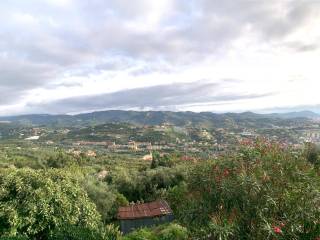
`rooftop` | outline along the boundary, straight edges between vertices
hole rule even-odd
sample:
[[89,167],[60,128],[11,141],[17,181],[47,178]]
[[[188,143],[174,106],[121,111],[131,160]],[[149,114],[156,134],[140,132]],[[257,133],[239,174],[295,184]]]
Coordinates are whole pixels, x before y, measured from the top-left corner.
[[119,220],[137,219],[144,218],[149,218],[172,214],[172,210],[167,202],[163,200],[162,200],[157,201],[148,203],[136,204],[125,207],[120,207],[118,210],[118,214],[117,216]]

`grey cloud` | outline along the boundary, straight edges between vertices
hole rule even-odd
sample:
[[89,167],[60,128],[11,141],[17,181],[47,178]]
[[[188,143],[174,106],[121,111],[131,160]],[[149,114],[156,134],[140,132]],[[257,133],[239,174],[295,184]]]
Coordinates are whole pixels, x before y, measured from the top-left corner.
[[41,112],[46,111],[57,113],[79,112],[88,110],[113,109],[129,109],[134,108],[147,109],[145,108],[154,109],[176,108],[182,105],[212,102],[219,102],[223,101],[227,102],[245,99],[252,99],[270,96],[272,93],[262,94],[246,94],[224,93],[219,93],[219,83],[214,83],[199,81],[198,82],[163,85],[159,85],[155,86],[125,90],[105,94],[90,96],[83,96],[64,99],[40,105],[29,105],[28,107],[33,111]]
[[[212,20],[219,16],[227,22],[232,23],[237,29],[250,26],[253,31],[260,32],[264,38],[280,37],[284,36],[298,28],[309,19],[310,19],[319,13],[319,2],[306,0],[298,1],[285,0],[279,1],[275,0],[263,1],[239,0],[235,2],[231,0],[221,1],[213,0],[203,0],[206,13],[205,16],[206,21],[211,20],[211,22],[216,23],[216,21]],[[217,14],[208,14],[212,12]]]
[[23,96],[24,91],[11,91],[16,89],[13,89],[5,87],[0,87],[0,101],[1,105],[4,105],[11,104],[20,100],[24,95]]
[[80,83],[76,82],[52,82],[54,83],[47,84],[46,87],[47,89],[51,89],[49,88],[53,89],[59,87],[79,87],[84,86]]
[[[127,55],[132,58],[153,59],[164,58],[170,61],[192,62],[195,57],[202,57],[210,52],[217,55],[234,40],[238,38],[249,25],[253,32],[261,33],[263,39],[284,36],[298,28],[319,9],[319,5],[313,1],[251,1],[245,0],[233,1],[229,0],[221,1],[212,0],[188,1],[174,0],[175,8],[168,13],[161,26],[153,32],[141,32],[131,28],[129,23],[134,22],[149,11],[145,7],[147,1],[138,0],[130,4],[126,0],[116,1],[74,1],[69,14],[47,7],[37,3],[44,10],[44,14],[49,14],[60,27],[56,28],[51,26],[43,19],[39,26],[24,34],[17,34],[28,41],[26,44],[12,42],[19,51],[33,53],[28,55],[31,61],[50,61],[55,64],[70,65],[88,61],[100,61],[101,57],[117,55]],[[14,40],[17,33],[15,31],[10,39]],[[33,41],[31,34],[38,40]],[[195,12],[199,12],[198,16]]]
[[55,76],[57,70],[49,65],[43,64],[39,64],[39,65],[28,62],[22,61],[13,61],[10,59],[4,59],[0,57],[0,105],[11,104],[16,102],[21,99],[26,95],[28,91],[37,87],[41,87],[46,85],[53,76]]
[[307,44],[300,42],[288,42],[290,43],[285,43],[284,46],[294,50],[298,52],[302,52],[313,51],[319,49],[319,44],[317,43]]
[[[273,0],[267,1],[235,0],[172,0],[173,8],[168,10],[159,25],[150,30],[142,31],[131,26],[138,20],[143,22],[150,0],[137,0],[133,1],[123,0],[81,0],[73,1],[69,7],[63,7],[43,1],[33,0],[27,1],[13,0],[0,3],[0,64],[0,93],[6,90],[6,101],[0,101],[0,105],[15,102],[30,90],[41,87],[54,87],[56,79],[63,79],[64,74],[68,73],[78,76],[85,76],[102,71],[121,71],[133,67],[138,67],[130,73],[135,76],[158,72],[169,72],[179,68],[185,64],[192,64],[200,61],[207,56],[219,58],[232,44],[236,40],[249,30],[260,37],[260,41],[284,41],[281,39],[298,29],[319,13],[320,6],[319,1],[306,1]],[[28,14],[34,18],[35,22],[29,23],[23,19],[15,19],[18,14]],[[312,51],[316,46],[302,44],[296,47],[301,51]],[[141,61],[146,63],[150,66],[140,66]],[[158,64],[162,62],[167,64]]]

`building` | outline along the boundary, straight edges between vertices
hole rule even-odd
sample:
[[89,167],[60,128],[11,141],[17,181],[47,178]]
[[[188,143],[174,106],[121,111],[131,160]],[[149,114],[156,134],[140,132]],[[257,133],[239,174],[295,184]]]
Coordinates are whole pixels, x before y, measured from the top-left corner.
[[26,140],[37,140],[41,137],[39,136],[32,136],[30,137],[24,139]]
[[302,134],[305,139],[303,140],[306,142],[312,142],[316,143],[320,142],[320,130],[318,129],[310,129],[306,131],[302,131]]
[[104,170],[100,171],[97,175],[97,177],[99,180],[103,180],[108,176],[109,172],[106,170]]
[[137,142],[131,141],[129,142],[128,143],[128,148],[134,151],[138,151],[138,145],[135,143]]
[[92,150],[89,150],[86,152],[86,156],[89,157],[96,157],[97,156],[96,152]]
[[120,228],[122,233],[125,234],[137,229],[144,227],[148,227],[165,223],[170,222],[174,219],[174,217],[171,209],[167,202],[163,200],[159,200],[154,202],[138,204],[134,204],[129,206],[119,208],[118,211],[117,217],[120,222]]
[[151,153],[150,154],[143,156],[142,160],[143,159],[145,161],[152,161],[153,159],[153,157]]

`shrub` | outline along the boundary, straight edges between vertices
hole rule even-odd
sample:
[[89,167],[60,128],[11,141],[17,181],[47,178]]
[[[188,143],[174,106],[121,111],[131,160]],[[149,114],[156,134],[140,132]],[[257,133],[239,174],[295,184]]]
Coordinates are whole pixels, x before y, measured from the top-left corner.
[[104,240],[103,235],[95,230],[91,229],[69,225],[58,229],[58,228],[50,234],[48,240]]
[[159,240],[187,240],[188,238],[188,233],[186,228],[179,225],[175,223],[171,223],[173,224],[170,224],[160,231],[158,235],[159,236]]
[[120,239],[121,234],[118,227],[116,227],[112,224],[110,224],[106,226],[103,231],[104,238],[107,240],[115,240]]
[[320,149],[315,144],[311,143],[307,143],[305,147],[305,149],[304,154],[307,160],[315,166],[318,167],[320,167]]
[[124,237],[123,240],[187,240],[188,238],[188,233],[186,228],[179,225],[175,223],[173,223],[169,224],[161,225],[155,228],[143,228],[133,232]]
[[100,224],[100,217],[94,205],[89,199],[85,191],[79,186],[78,182],[65,171],[61,170],[37,170],[23,169],[19,170],[13,169],[0,169],[0,236],[15,236],[21,234],[25,235],[31,238],[36,238],[40,239],[45,238],[56,228],[64,226],[65,224],[94,229]]
[[138,230],[129,234],[122,239],[124,240],[158,240],[158,239],[153,232],[149,229],[141,229],[139,230]]
[[12,237],[0,237],[0,240],[28,240],[28,238],[27,237],[19,236],[14,236]]
[[115,240],[120,239],[120,233],[118,229],[112,225],[108,225],[105,227],[101,227],[98,229],[93,230],[93,229],[69,225],[70,226],[65,226],[59,229],[56,229],[50,236],[48,240]]
[[185,169],[182,169],[178,167],[172,168],[163,167],[159,167],[155,169],[149,169],[145,171],[140,172],[134,171],[127,171],[124,169],[122,169],[112,176],[112,182],[119,192],[125,196],[130,202],[139,200],[150,201],[157,199],[158,193],[162,190],[168,189],[178,184],[184,180],[184,173]]
[[195,238],[203,239],[314,239],[320,235],[320,181],[317,171],[306,160],[302,155],[291,153],[289,149],[285,149],[278,145],[262,141],[258,142],[244,148],[236,155],[222,158],[215,161],[208,161],[197,164],[189,173],[186,182],[186,186],[178,186],[169,191],[168,199],[174,211],[176,217],[181,223],[189,228]]
[[115,217],[119,206],[124,206],[129,204],[125,197],[109,186],[106,182],[102,182],[96,179],[97,178],[88,177],[84,179],[83,185],[88,194],[89,197],[93,203],[95,203],[98,212],[101,214],[103,221],[108,222],[112,221]]
[[53,154],[47,158],[46,165],[50,168],[63,168],[70,165],[74,162],[71,156],[65,153],[60,150],[58,153]]
[[152,161],[150,167],[152,169],[156,168],[160,166],[165,167],[171,167],[173,166],[173,162],[168,155],[161,156],[159,152],[153,152],[152,155]]

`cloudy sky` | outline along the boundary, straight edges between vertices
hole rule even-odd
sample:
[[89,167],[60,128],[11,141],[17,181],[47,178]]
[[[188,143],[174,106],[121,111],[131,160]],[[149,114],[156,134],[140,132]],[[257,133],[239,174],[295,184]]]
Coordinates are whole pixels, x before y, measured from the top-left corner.
[[0,115],[34,113],[75,113],[109,109],[193,111],[234,112],[248,111],[264,112],[307,109],[320,112],[320,0],[115,0],[1,0],[0,8]]

